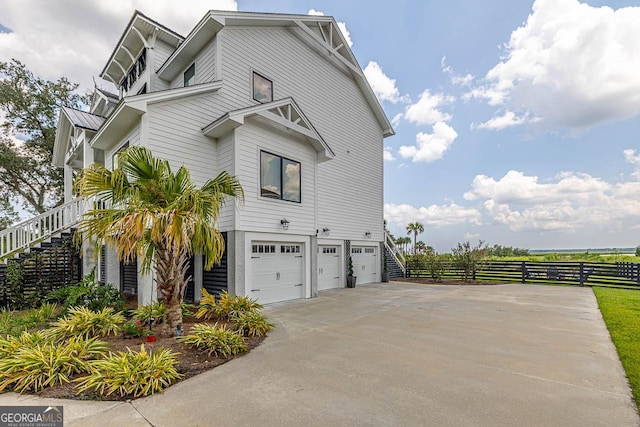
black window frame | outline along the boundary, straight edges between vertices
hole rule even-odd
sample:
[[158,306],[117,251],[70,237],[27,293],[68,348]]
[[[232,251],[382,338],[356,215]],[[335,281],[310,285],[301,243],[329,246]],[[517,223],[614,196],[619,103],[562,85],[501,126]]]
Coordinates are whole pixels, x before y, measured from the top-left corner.
[[[183,79],[184,87],[187,87],[195,85],[195,79],[196,73],[195,66],[195,62],[194,62],[187,68],[183,74]],[[187,79],[187,74],[191,72],[193,74],[191,75]],[[189,84],[187,83],[192,79],[193,79],[193,83]]]
[[[273,200],[279,200],[288,202],[302,204],[302,165],[300,161],[289,158],[264,150],[260,150],[260,197],[261,197]],[[263,153],[278,158],[280,163],[280,171],[279,178],[280,176],[279,186],[280,192],[279,197],[272,196],[263,194],[264,183],[262,165],[262,159]],[[291,200],[284,197],[285,172],[283,168],[283,161],[287,161],[299,165],[298,176],[299,186],[298,199],[300,200]]]
[[[257,102],[264,103],[272,102],[273,100],[273,80],[266,77],[262,74],[259,73],[253,70],[251,78],[252,95],[252,99]],[[256,91],[255,78],[256,76],[260,77],[260,78],[269,82],[270,84],[270,99],[266,101],[261,100],[256,98]]]

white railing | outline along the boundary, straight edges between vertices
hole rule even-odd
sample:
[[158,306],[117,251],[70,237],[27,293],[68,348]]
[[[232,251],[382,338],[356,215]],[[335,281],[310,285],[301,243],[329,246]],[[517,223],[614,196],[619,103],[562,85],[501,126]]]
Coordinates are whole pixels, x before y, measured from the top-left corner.
[[395,260],[397,265],[401,268],[404,275],[406,272],[406,261],[403,253],[397,247],[394,240],[385,229],[385,246]]
[[59,206],[37,216],[10,227],[4,230],[0,231],[0,261],[49,238],[56,234],[69,229],[77,224],[83,211],[85,204],[85,199],[79,198]]

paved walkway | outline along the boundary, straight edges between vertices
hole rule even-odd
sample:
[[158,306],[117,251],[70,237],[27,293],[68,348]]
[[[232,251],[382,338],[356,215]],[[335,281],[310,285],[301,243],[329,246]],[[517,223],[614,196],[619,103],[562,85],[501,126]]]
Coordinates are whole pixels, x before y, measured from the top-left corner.
[[323,292],[319,298],[269,306],[265,313],[279,325],[267,340],[250,354],[169,388],[165,393],[131,402],[90,402],[45,400],[8,393],[0,396],[0,405],[25,404],[64,404],[66,426],[231,426],[235,425],[284,426],[346,425],[521,426],[640,426],[640,422],[623,371],[590,289],[529,285],[502,285],[487,287],[426,286],[392,282]]

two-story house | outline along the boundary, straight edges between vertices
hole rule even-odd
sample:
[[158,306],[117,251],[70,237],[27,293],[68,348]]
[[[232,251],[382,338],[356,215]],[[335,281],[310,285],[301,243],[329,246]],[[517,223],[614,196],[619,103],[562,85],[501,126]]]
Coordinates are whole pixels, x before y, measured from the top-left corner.
[[[264,303],[316,296],[319,290],[345,287],[348,260],[351,256],[358,284],[380,281],[383,258],[383,139],[394,132],[354,56],[332,17],[297,15],[209,11],[186,37],[135,11],[99,76],[117,86],[117,95],[96,88],[89,113],[63,107],[54,150],[54,163],[65,170],[65,198],[71,201],[73,174],[97,161],[112,169],[118,152],[134,144],[147,147],[158,157],[168,159],[174,168],[185,165],[200,185],[224,170],[238,177],[245,191],[245,203],[227,203],[218,225],[226,240],[226,253],[220,265],[204,272],[200,256],[194,256],[190,272],[193,278],[187,297],[197,299],[201,288],[250,296]],[[137,265],[121,265],[112,249],[104,247],[97,261],[100,278],[138,296],[140,302],[149,302],[155,293],[152,278],[141,276]],[[91,257],[86,248],[85,264],[89,266]]]

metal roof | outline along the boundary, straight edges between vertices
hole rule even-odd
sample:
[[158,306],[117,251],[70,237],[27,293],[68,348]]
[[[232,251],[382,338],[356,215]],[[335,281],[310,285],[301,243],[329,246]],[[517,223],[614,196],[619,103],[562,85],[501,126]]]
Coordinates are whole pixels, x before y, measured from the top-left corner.
[[73,126],[95,131],[99,129],[106,119],[106,118],[97,115],[67,107],[62,107],[62,109],[69,119],[69,120]]
[[98,88],[95,89],[97,90],[107,97],[110,98],[111,98],[117,101],[119,100],[119,96],[117,95],[102,89]]

